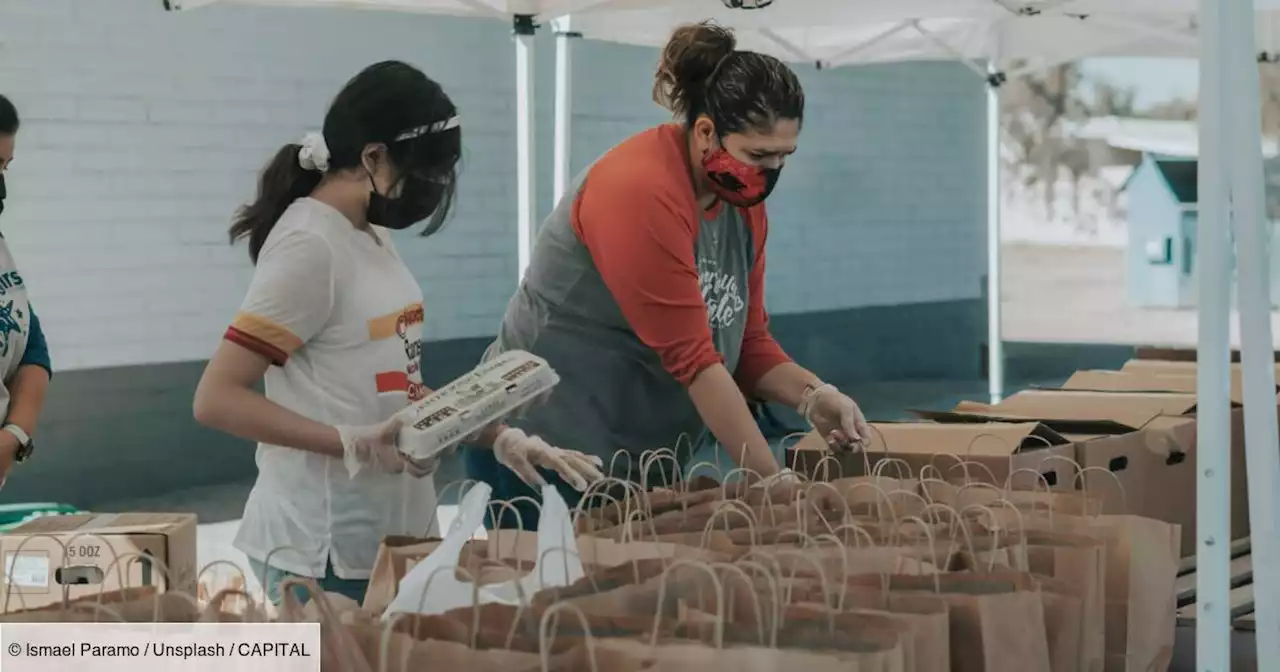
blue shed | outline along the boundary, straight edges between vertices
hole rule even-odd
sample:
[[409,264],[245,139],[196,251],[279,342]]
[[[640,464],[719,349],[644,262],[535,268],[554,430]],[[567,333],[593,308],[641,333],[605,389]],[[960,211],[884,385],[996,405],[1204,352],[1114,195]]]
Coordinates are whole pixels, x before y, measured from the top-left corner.
[[[1198,199],[1197,161],[1193,158],[1163,156],[1146,153],[1124,187],[1128,197],[1127,217],[1128,239],[1126,261],[1128,298],[1131,304],[1142,307],[1193,308],[1197,303],[1196,253],[1197,249]],[[1271,291],[1273,305],[1280,301],[1280,258],[1274,241],[1271,245]],[[1272,205],[1275,187],[1268,178],[1267,184],[1269,212]],[[1275,172],[1276,162],[1268,160],[1266,170],[1269,178]],[[1275,238],[1275,217],[1269,217],[1272,221],[1272,242]]]

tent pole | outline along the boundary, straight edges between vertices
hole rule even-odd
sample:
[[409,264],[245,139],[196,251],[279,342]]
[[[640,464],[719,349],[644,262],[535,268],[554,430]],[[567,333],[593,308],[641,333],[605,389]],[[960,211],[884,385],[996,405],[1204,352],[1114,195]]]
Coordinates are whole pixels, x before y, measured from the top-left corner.
[[530,262],[536,216],[536,176],[534,123],[536,110],[535,97],[534,39],[536,28],[533,15],[514,15],[513,20],[513,30],[516,46],[516,94],[517,186],[517,283],[521,282]]
[[1223,53],[1228,47],[1223,18],[1224,1],[1200,0],[1200,82],[1198,183],[1199,195],[1196,260],[1198,289],[1197,390],[1197,508],[1196,521],[1197,589],[1196,665],[1198,672],[1230,672],[1229,564],[1230,560],[1230,485],[1231,481],[1229,395],[1230,253],[1230,188],[1226,152],[1229,120],[1224,113],[1224,97],[1228,92]]
[[[1274,488],[1280,479],[1280,443],[1277,436],[1274,353],[1271,319],[1270,273],[1271,226],[1266,217],[1262,166],[1261,107],[1253,0],[1220,1],[1219,47],[1224,63],[1226,91],[1220,91],[1221,100],[1229,101],[1222,125],[1231,141],[1224,144],[1224,159],[1230,162],[1229,171],[1237,263],[1245,442],[1254,574],[1257,660],[1260,672],[1280,671],[1280,637],[1274,636],[1280,628],[1280,594],[1276,519],[1280,496]],[[1215,499],[1216,505],[1226,508],[1229,498]],[[1210,444],[1226,448],[1230,443]]]
[[1005,80],[1002,73],[998,72],[994,60],[988,65],[987,93],[987,287],[988,346],[987,353],[988,377],[990,403],[1000,403],[1003,396],[1004,372],[1004,360],[1002,334],[1001,276],[1001,229],[1000,104],[1000,87]]
[[554,183],[553,202],[557,204],[567,189],[571,176],[572,86],[573,82],[572,53],[575,40],[582,37],[582,33],[571,31],[571,16],[565,16],[556,20],[555,108]]

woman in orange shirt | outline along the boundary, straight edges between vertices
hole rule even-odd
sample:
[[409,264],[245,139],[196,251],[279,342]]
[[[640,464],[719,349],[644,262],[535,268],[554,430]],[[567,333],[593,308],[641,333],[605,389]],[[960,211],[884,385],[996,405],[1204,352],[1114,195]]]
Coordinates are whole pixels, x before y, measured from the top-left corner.
[[[796,150],[804,113],[804,94],[798,78],[785,64],[770,56],[739,50],[730,30],[706,23],[678,28],[663,51],[653,94],[679,121],[640,132],[611,150],[588,169],[541,227],[526,277],[510,303],[492,352],[520,348],[544,357],[563,378],[549,400],[513,425],[550,443],[601,457],[607,465],[618,450],[635,458],[614,460],[621,477],[644,451],[674,444],[680,434],[717,440],[738,464],[765,478],[786,478],[748,408],[747,396],[796,408],[834,446],[857,446],[868,436],[865,419],[854,401],[791,360],[771,336],[764,304],[765,246],[768,224],[764,201],[772,191],[789,156]],[[491,450],[469,450],[467,475],[493,485],[495,499],[538,494],[497,463]],[[527,529],[537,518],[536,507],[523,506],[519,515]],[[571,504],[580,495],[570,487],[560,488]],[[515,515],[497,523],[513,527]]]

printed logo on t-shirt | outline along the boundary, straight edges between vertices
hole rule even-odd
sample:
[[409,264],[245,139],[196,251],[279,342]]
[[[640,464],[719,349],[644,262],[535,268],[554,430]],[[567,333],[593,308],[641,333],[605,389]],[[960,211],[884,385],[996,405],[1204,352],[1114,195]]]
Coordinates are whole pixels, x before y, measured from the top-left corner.
[[704,258],[700,258],[698,263],[702,296],[707,307],[709,322],[712,329],[723,329],[734,325],[746,307],[738,275],[721,271],[715,260]]
[[0,357],[8,356],[10,347],[11,335],[23,333],[19,320],[23,315],[21,309],[15,309],[13,300],[0,301]]
[[4,295],[11,290],[21,289],[25,286],[22,278],[18,271],[13,270],[4,273],[0,273],[0,295]]
[[[0,299],[0,357],[8,357],[13,334],[23,334],[22,326],[25,315],[22,306],[25,302],[16,302],[12,299]],[[14,291],[24,289],[24,281],[17,270],[0,273],[0,298]]]
[[376,341],[394,338],[399,340],[405,356],[404,369],[379,372],[376,376],[376,388],[378,393],[402,393],[407,394],[409,402],[414,403],[426,397],[426,389],[423,383],[420,369],[421,341],[421,332],[424,319],[424,309],[422,303],[415,303],[404,308],[369,320],[368,325],[370,340]]

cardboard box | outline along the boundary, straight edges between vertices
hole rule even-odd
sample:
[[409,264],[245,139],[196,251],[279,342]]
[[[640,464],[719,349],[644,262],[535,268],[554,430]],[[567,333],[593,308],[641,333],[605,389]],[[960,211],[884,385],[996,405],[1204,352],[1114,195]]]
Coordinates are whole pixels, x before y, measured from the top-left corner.
[[840,465],[827,470],[832,478],[866,475],[868,462],[872,468],[882,459],[891,458],[906,461],[914,475],[919,475],[921,468],[931,464],[945,477],[964,478],[960,460],[982,464],[968,467],[969,478],[1003,487],[1013,473],[1013,486],[1024,488],[1037,487],[1039,473],[1052,488],[1071,489],[1077,472],[1071,461],[1075,454],[1071,441],[1045,425],[1034,422],[993,422],[948,424],[937,422],[905,422],[901,423],[871,423],[873,436],[866,454],[832,453],[816,433],[811,433],[789,450],[788,462],[795,470],[814,478],[824,476],[819,463],[830,454]]
[[0,610],[31,609],[120,589],[152,586],[162,592],[182,592],[195,597],[197,572],[196,545],[197,517],[193,514],[122,513],[118,514],[86,514],[36,518],[0,536],[0,553],[4,560],[0,601],[8,606]]
[[[1136,349],[1135,358],[1142,360],[1186,361],[1193,362],[1198,360],[1198,350],[1192,347],[1141,346]],[[1233,349],[1231,353],[1231,362],[1241,362],[1241,353],[1239,349]],[[1275,361],[1280,364],[1280,351],[1275,352]]]
[[[1194,416],[1196,401],[1195,394],[1146,392],[1098,392],[1063,390],[1033,390],[1018,393],[995,406],[965,402],[959,406],[968,417],[1039,420],[1075,442],[1075,458],[1082,468],[1080,488],[1102,497],[1105,513],[1130,513],[1181,525],[1183,529],[1183,555],[1194,553],[1196,518],[1195,512],[1197,427]],[[1232,517],[1233,537],[1248,535],[1247,490],[1244,486],[1243,411],[1238,406],[1232,410],[1232,472],[1241,476],[1240,486],[1232,489]]]
[[1065,390],[1026,390],[1013,395],[996,405],[964,401],[948,412],[911,411],[924,418],[944,422],[1039,422],[1069,438],[1104,436],[1132,433],[1140,429],[1161,433],[1170,433],[1195,420],[1187,416],[1195,411],[1195,395],[1172,393],[1105,392]]
[[[1087,370],[1077,372],[1063,384],[1062,389],[1082,391],[1100,391],[1175,392],[1189,394],[1197,394],[1197,378],[1193,371],[1190,375],[1149,372],[1144,370],[1128,371]],[[1230,400],[1234,403],[1243,403],[1242,377],[1238,374],[1231,377]]]
[[[1131,359],[1122,366],[1121,371],[1133,373],[1143,373],[1163,375],[1197,375],[1197,361],[1174,361],[1147,359]],[[1231,363],[1231,373],[1233,381],[1239,378],[1242,364],[1238,363]],[[1280,363],[1275,365],[1276,379],[1280,381]]]

